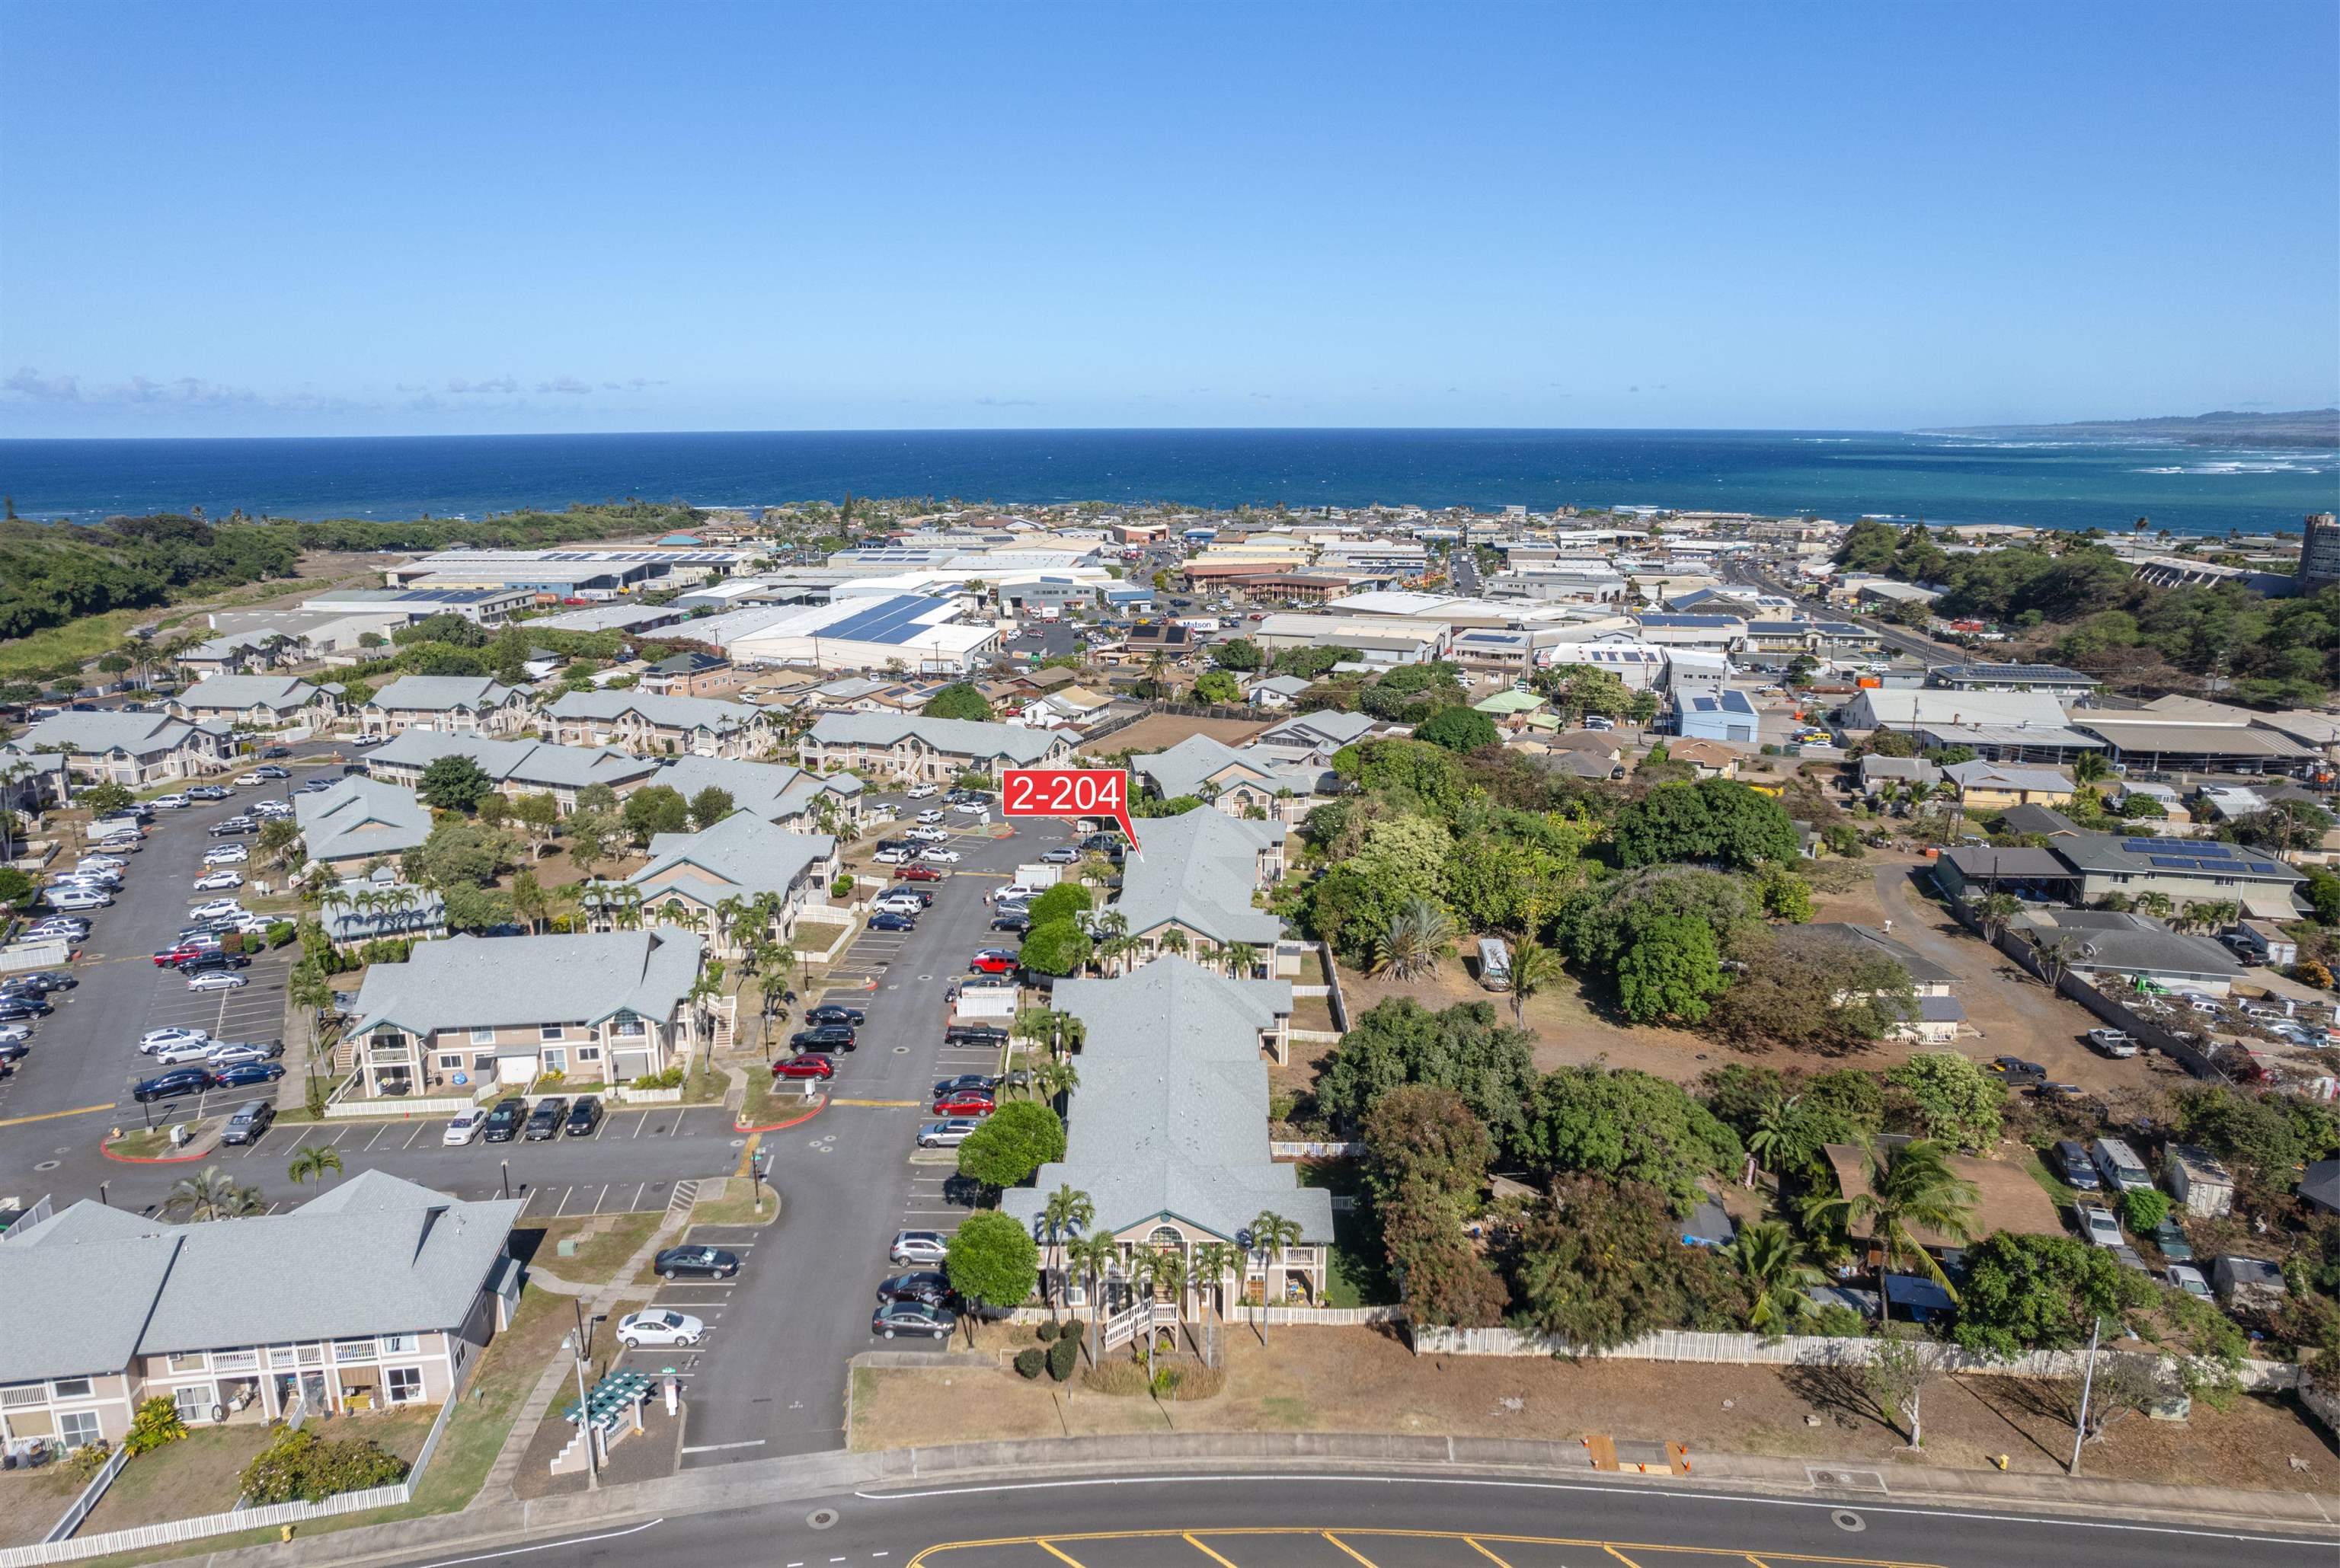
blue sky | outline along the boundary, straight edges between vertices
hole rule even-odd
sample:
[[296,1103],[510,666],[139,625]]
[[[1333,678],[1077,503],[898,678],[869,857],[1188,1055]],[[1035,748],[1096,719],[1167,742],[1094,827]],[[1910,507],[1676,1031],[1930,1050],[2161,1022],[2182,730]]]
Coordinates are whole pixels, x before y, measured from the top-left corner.
[[15,0],[0,58],[0,435],[184,435],[736,429],[1142,426],[1901,427],[2321,406],[2340,397],[2340,9],[2331,5],[105,5]]

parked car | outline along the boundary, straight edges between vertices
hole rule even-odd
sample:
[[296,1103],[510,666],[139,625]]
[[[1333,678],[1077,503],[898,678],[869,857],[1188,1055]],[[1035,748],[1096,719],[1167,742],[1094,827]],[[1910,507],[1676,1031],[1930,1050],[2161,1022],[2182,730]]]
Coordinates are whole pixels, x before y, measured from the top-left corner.
[[499,1100],[487,1113],[481,1132],[481,1139],[488,1143],[510,1142],[517,1136],[529,1115],[527,1102],[522,1098],[511,1097]]
[[1010,912],[995,915],[988,924],[989,930],[1018,934],[1029,932],[1031,923],[1029,917],[1022,912]]
[[537,1141],[552,1139],[560,1132],[568,1113],[568,1101],[564,1096],[550,1096],[539,1101],[529,1115],[523,1129],[524,1140]]
[[[255,769],[251,776],[255,779],[274,781],[291,778],[291,771],[283,766],[271,763]],[[284,755],[289,754],[285,748],[271,747],[263,755]]]
[[15,1021],[48,1016],[55,1009],[45,997],[30,992],[0,993],[0,1021]]
[[947,1257],[947,1237],[942,1232],[932,1230],[904,1230],[897,1232],[889,1248],[888,1260],[897,1265],[920,1265],[941,1264]]
[[834,1061],[825,1054],[803,1053],[776,1062],[770,1070],[775,1079],[829,1079],[835,1075]]
[[24,991],[46,995],[58,991],[74,990],[78,984],[77,978],[67,972],[60,971],[41,971],[10,976],[4,986],[6,991]]
[[207,831],[210,836],[218,837],[235,836],[254,832],[256,828],[256,822],[249,816],[230,817],[212,825]]
[[957,864],[963,857],[957,850],[937,845],[930,845],[919,852],[918,859],[925,863],[937,864]]
[[617,1336],[625,1348],[695,1346],[702,1340],[706,1326],[699,1318],[669,1309],[650,1308],[626,1316],[617,1326]]
[[938,882],[943,879],[944,873],[926,864],[912,863],[903,864],[896,873],[901,881],[910,883]]
[[218,971],[248,969],[252,962],[251,957],[243,952],[228,952],[215,946],[197,952],[178,965],[183,974],[193,975]]
[[988,1091],[996,1087],[998,1080],[992,1075],[980,1072],[966,1072],[937,1080],[931,1090],[931,1098],[938,1098],[964,1090]]
[[951,804],[949,808],[952,812],[970,815],[978,814],[987,812],[989,808],[987,801],[979,799]]
[[931,1307],[948,1306],[955,1295],[947,1275],[939,1270],[927,1269],[912,1271],[890,1277],[879,1283],[876,1294],[878,1302],[917,1302]]
[[264,1042],[238,1042],[212,1044],[205,1060],[216,1070],[232,1066],[278,1060],[283,1053],[283,1041]]
[[798,1031],[790,1037],[789,1044],[799,1050],[849,1051],[855,1049],[857,1041],[856,1032],[850,1025],[828,1024]]
[[976,1023],[957,1023],[946,1027],[945,1040],[948,1044],[979,1047],[995,1047],[1006,1045],[1008,1038],[1006,1031],[997,1026]]
[[202,1029],[182,1026],[171,1026],[149,1031],[141,1038],[139,1043],[141,1050],[149,1050],[159,1046],[185,1042],[197,1042],[211,1043],[210,1035]]
[[1017,954],[998,949],[988,949],[978,952],[970,961],[968,967],[971,971],[995,975],[1011,974],[1017,969],[1019,962]]
[[2101,1186],[2101,1179],[2084,1146],[2073,1140],[2061,1140],[2054,1144],[2050,1151],[2053,1165],[2064,1181],[2080,1191],[2097,1191]]
[[183,1041],[156,1047],[143,1053],[149,1056],[159,1065],[173,1067],[194,1063],[210,1064],[213,1043],[209,1041]]
[[203,863],[208,866],[217,866],[243,864],[248,863],[250,852],[247,847],[240,844],[220,845],[207,851],[203,858]]
[[996,1102],[988,1092],[976,1090],[959,1090],[948,1095],[937,1097],[931,1105],[931,1114],[944,1118],[988,1116],[996,1108]]
[[2111,1211],[2099,1203],[2083,1200],[2073,1206],[2082,1237],[2092,1245],[2110,1248],[2125,1245],[2117,1221]]
[[897,885],[887,889],[879,896],[880,900],[907,899],[913,901],[920,911],[931,906],[934,900],[934,892],[924,888]]
[[873,910],[882,913],[901,915],[914,918],[924,910],[925,903],[913,893],[882,893],[873,903]]
[[478,1137],[490,1113],[476,1108],[456,1112],[442,1133],[442,1146],[468,1146]]
[[222,891],[242,887],[244,882],[241,873],[230,869],[220,869],[209,873],[196,879],[192,884],[194,891]]
[[222,1089],[254,1086],[276,1082],[284,1077],[285,1070],[281,1063],[273,1061],[248,1061],[214,1070],[213,1086]]
[[839,1024],[857,1027],[866,1021],[865,1010],[834,1003],[823,1003],[809,1009],[804,1015],[805,1022],[814,1025]]
[[2089,1030],[2084,1038],[2087,1043],[2107,1057],[2127,1060],[2138,1055],[2138,1046],[2135,1040],[2123,1031],[2106,1028]]
[[274,1119],[275,1112],[273,1104],[264,1100],[254,1100],[246,1103],[232,1113],[223,1129],[220,1141],[223,1144],[241,1145],[256,1142],[263,1137]]
[[947,842],[949,835],[947,830],[936,826],[920,825],[907,829],[903,836],[907,839],[924,843],[939,843]]
[[914,785],[905,792],[907,798],[915,800],[931,798],[938,793],[938,786],[929,784]]
[[2199,1269],[2187,1264],[2172,1263],[2166,1271],[2166,1277],[2171,1286],[2201,1301],[2208,1302],[2214,1300],[2214,1295],[2208,1282]]
[[101,890],[67,887],[54,887],[45,892],[44,900],[49,907],[58,910],[93,909],[109,906],[114,901],[112,893]]
[[206,1068],[188,1066],[176,1068],[136,1083],[133,1090],[134,1100],[140,1104],[203,1092],[213,1086],[213,1076]]
[[564,1135],[574,1138],[590,1138],[600,1129],[604,1118],[604,1109],[597,1095],[585,1095],[580,1097],[571,1104],[562,1123]]
[[244,988],[249,982],[245,976],[225,969],[211,969],[192,975],[186,981],[186,989],[192,991],[204,992]]
[[682,1247],[662,1250],[655,1256],[653,1267],[662,1279],[672,1281],[679,1277],[729,1278],[739,1273],[741,1260],[736,1253],[710,1247]]
[[177,810],[190,808],[194,802],[189,794],[180,792],[166,794],[157,797],[149,804],[157,809],[167,810]]
[[189,912],[189,919],[198,921],[233,916],[240,918],[245,912],[239,900],[232,899],[222,899],[204,902],[192,907]]
[[900,1335],[924,1335],[939,1341],[947,1339],[957,1326],[957,1317],[947,1309],[912,1301],[892,1301],[880,1306],[872,1317],[872,1333],[890,1340]]
[[982,1124],[978,1118],[951,1118],[924,1125],[919,1129],[917,1141],[919,1148],[955,1148]]
[[929,826],[940,823],[944,819],[944,814],[940,809],[930,809],[919,812],[916,816],[917,824]]
[[1045,852],[1039,858],[1043,863],[1070,864],[1079,861],[1081,853],[1078,849],[1069,845],[1055,848]]
[[915,918],[907,914],[882,912],[872,916],[867,924],[869,931],[895,932],[907,932],[915,930],[917,923]]
[[2009,1084],[2018,1086],[2044,1082],[2047,1078],[2046,1069],[2039,1064],[2009,1055],[2002,1055],[1994,1058],[1989,1065],[1991,1070],[2002,1075]]
[[905,847],[880,846],[872,857],[875,863],[892,865],[900,865],[911,860],[912,851]]
[[2148,1233],[2148,1238],[2166,1258],[2173,1262],[2188,1262],[2194,1256],[2194,1251],[2180,1224],[2174,1216],[2167,1216]]

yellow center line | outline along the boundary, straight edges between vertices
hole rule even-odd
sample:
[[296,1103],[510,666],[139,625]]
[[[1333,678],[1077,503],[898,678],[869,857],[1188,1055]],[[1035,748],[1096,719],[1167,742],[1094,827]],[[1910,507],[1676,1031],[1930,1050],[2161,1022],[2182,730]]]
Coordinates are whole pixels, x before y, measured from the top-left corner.
[[70,1117],[114,1110],[116,1104],[109,1103],[0,1119],[0,1127],[6,1127]]
[[1323,1532],[1323,1538],[1341,1550],[1365,1568],[1377,1568],[1379,1566],[1329,1532]]
[[1620,1562],[1627,1565],[1627,1568],[1641,1568],[1641,1565],[1617,1550],[1613,1545],[1603,1543],[1602,1549]]
[[1496,1568],[1511,1568],[1510,1564],[1474,1538],[1465,1536],[1464,1539],[1472,1547],[1496,1565]]
[[1047,1539],[1035,1538],[1036,1544],[1071,1568],[1085,1568],[1078,1561],[1052,1544]]
[[1235,1564],[1189,1533],[1185,1533],[1182,1538],[1209,1557],[1222,1568],[1236,1568]]

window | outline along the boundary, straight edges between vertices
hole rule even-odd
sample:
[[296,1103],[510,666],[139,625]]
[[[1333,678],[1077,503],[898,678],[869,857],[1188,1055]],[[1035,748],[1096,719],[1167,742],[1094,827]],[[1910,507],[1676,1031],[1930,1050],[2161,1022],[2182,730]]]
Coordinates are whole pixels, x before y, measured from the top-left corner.
[[568,1066],[568,1052],[561,1049],[549,1049],[541,1052],[542,1070],[547,1073],[565,1073]]
[[491,1051],[486,1052],[475,1052],[472,1057],[472,1069],[482,1073],[490,1073],[494,1070],[496,1063],[495,1054]]
[[435,1060],[439,1070],[459,1071],[464,1070],[466,1059],[461,1052],[441,1053]]
[[639,1037],[646,1033],[646,1024],[641,1019],[635,1018],[620,1021],[614,1028],[614,1033],[625,1037]]
[[476,1045],[494,1043],[496,1031],[491,1027],[473,1027],[469,1030],[470,1043]]
[[422,1375],[420,1367],[394,1367],[387,1370],[387,1396],[389,1404],[395,1405],[417,1401],[422,1396]]
[[69,1449],[84,1447],[99,1440],[101,1430],[98,1416],[94,1412],[79,1411],[60,1415],[58,1418],[58,1435]]
[[580,1063],[597,1062],[601,1060],[602,1053],[599,1047],[580,1047],[576,1053],[577,1060]]
[[546,1024],[540,1026],[540,1040],[558,1040],[565,1038],[565,1030],[562,1024]]
[[192,1425],[200,1419],[210,1398],[211,1390],[202,1386],[186,1386],[174,1388],[172,1396],[178,1414],[183,1422]]
[[53,1396],[59,1399],[66,1399],[90,1396],[93,1391],[91,1380],[87,1378],[55,1380],[52,1386]]
[[418,1347],[416,1336],[409,1334],[398,1335],[386,1335],[380,1336],[378,1342],[381,1352],[385,1356],[413,1353]]
[[174,1353],[167,1359],[168,1369],[174,1373],[198,1372],[205,1370],[207,1366],[206,1356],[203,1351],[183,1353]]

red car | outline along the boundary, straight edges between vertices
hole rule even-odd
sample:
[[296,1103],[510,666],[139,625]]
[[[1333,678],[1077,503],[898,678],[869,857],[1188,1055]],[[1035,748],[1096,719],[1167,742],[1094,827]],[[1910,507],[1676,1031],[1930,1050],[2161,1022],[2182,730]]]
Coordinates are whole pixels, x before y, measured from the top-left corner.
[[943,873],[931,866],[921,863],[912,863],[904,864],[897,868],[897,875],[901,882],[937,882],[943,879]]
[[175,967],[196,956],[203,951],[191,946],[183,945],[155,952],[153,956],[153,962],[156,967]]
[[835,1074],[835,1064],[829,1057],[808,1052],[797,1055],[775,1063],[770,1070],[776,1079],[829,1079]]
[[978,953],[970,961],[969,969],[973,971],[995,975],[1007,974],[1016,971],[1018,961],[1016,954],[997,950],[987,950]]
[[995,1100],[987,1094],[972,1091],[960,1091],[937,1098],[933,1103],[932,1114],[942,1116],[978,1117],[989,1115],[995,1109]]

